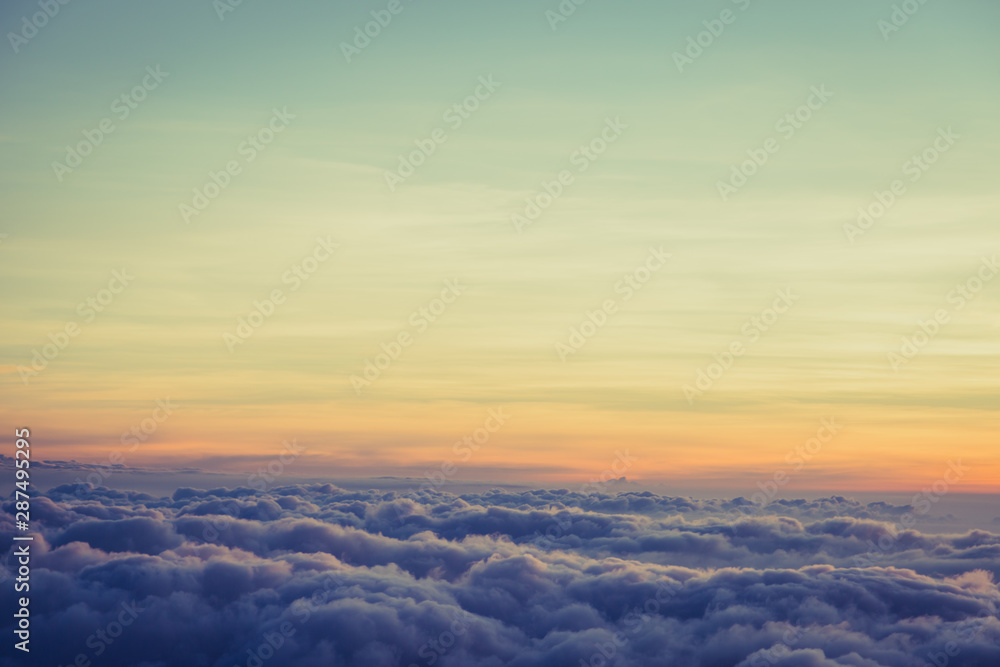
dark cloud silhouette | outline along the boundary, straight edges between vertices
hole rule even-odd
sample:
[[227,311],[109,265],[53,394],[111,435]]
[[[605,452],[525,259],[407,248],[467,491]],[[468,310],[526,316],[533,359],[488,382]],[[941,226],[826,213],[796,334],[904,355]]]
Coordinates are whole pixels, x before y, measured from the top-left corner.
[[[179,489],[167,498],[67,484],[33,500],[33,519],[41,534],[32,546],[32,654],[27,662],[6,642],[0,653],[0,664],[249,667],[306,666],[579,667],[583,665],[727,667],[899,667],[1000,665],[1000,536],[981,530],[952,535],[923,533],[914,507],[859,503],[842,497],[775,502],[762,509],[744,500],[697,500],[631,492],[587,495],[564,490],[464,494],[349,491],[328,485],[278,487],[263,494],[248,488]],[[14,531],[8,502],[0,528],[7,545]],[[5,609],[15,609],[12,585],[0,589]],[[12,620],[4,619],[4,633],[12,637]]]

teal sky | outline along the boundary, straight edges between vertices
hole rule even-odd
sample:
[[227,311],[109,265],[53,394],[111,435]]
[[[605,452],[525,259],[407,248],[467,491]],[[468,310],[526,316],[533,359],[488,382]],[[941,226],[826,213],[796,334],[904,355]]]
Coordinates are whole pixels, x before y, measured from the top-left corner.
[[[491,461],[528,468],[527,451],[562,464],[565,443],[586,434],[583,460],[605,461],[624,422],[646,452],[640,477],[669,477],[672,460],[693,460],[706,444],[726,453],[741,436],[751,448],[811,430],[823,414],[854,415],[857,426],[823,483],[872,486],[849,454],[879,448],[916,470],[938,469],[932,453],[959,429],[972,457],[984,456],[995,421],[998,286],[991,285],[901,374],[887,369],[886,356],[996,249],[1000,5],[986,0],[929,2],[886,40],[877,24],[893,13],[892,1],[797,2],[664,2],[588,0],[553,31],[546,16],[559,2],[402,1],[403,11],[349,64],[339,46],[388,3],[244,2],[221,20],[209,0],[148,4],[99,1],[68,3],[15,54],[8,39],[0,50],[0,170],[2,174],[3,386],[7,411],[56,420],[52,441],[83,460],[79,443],[112,441],[160,396],[177,396],[193,407],[159,433],[149,461],[195,460],[194,451],[227,454],[240,442],[257,452],[299,427],[327,465],[355,465],[360,450],[376,451],[365,472],[435,460],[434,443],[459,437],[488,405],[521,404],[525,417]],[[463,278],[470,290],[365,396],[357,397],[348,379],[454,276]],[[694,407],[680,392],[782,288],[792,288],[802,300]],[[644,259],[650,246],[672,253],[672,260],[570,363],[561,363],[553,348]],[[137,280],[32,384],[22,385],[17,368],[122,266]],[[326,234],[341,245],[336,255],[233,355],[221,338]],[[849,244],[842,227],[902,174],[903,162],[931,145],[943,127],[962,137],[863,237]],[[76,170],[58,183],[51,164],[111,112],[111,104],[157,66],[169,74]],[[773,136],[776,121],[803,104],[818,85],[834,94],[727,203],[720,200],[716,184]],[[576,181],[534,225],[518,235],[510,217],[562,169],[573,169]],[[185,225],[177,209],[232,159],[243,170],[206,210]],[[383,175],[438,127],[449,139],[394,193]],[[736,20],[681,74],[672,55],[728,8]],[[628,128],[584,174],[570,160],[579,146],[598,136],[609,117]],[[296,117],[251,164],[241,158],[240,143],[267,124],[276,108]],[[501,86],[457,129],[449,129],[442,115],[491,75]],[[5,35],[39,7],[19,0],[0,9]],[[753,458],[760,467],[789,448],[783,440]],[[995,484],[998,470],[984,458],[978,485]],[[580,411],[594,411],[595,426],[575,423]],[[923,438],[911,451],[903,444],[916,432]]]

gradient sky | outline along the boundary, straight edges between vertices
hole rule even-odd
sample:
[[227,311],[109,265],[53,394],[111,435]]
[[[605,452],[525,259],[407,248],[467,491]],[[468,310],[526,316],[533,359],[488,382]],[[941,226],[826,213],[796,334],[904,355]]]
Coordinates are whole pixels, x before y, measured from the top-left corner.
[[[243,471],[274,458],[292,438],[307,448],[298,472],[320,475],[419,475],[455,460],[455,479],[581,483],[600,474],[628,449],[630,479],[747,492],[782,468],[792,475],[791,489],[916,490],[941,478],[953,458],[968,466],[962,491],[997,491],[1000,481],[996,452],[1000,279],[959,308],[949,293],[996,253],[1000,6],[989,0],[928,3],[886,39],[877,23],[893,13],[891,1],[587,2],[553,29],[546,15],[559,2],[411,2],[349,63],[340,46],[388,3],[245,2],[221,18],[208,0],[144,4],[99,0],[65,5],[15,53],[8,36],[0,52],[0,197],[2,422],[34,429],[36,457],[101,462],[120,449],[127,464]],[[222,337],[276,288],[288,298],[249,339],[230,352]],[[564,169],[574,180],[534,224],[517,233],[510,218]],[[350,382],[400,331],[419,335],[360,396]],[[384,175],[438,127],[448,139],[393,193]],[[682,390],[736,340],[746,344],[743,355],[692,405]],[[116,127],[77,168],[58,181],[52,165],[106,117]],[[178,209],[233,159],[242,170],[205,210],[185,223]],[[907,191],[853,244],[843,229],[898,178]],[[563,361],[555,349],[608,298],[619,309],[578,352]],[[949,320],[913,359],[894,372],[887,357],[941,308]],[[725,202],[716,185],[772,137],[781,148]],[[727,8],[735,20],[680,73],[673,56]],[[18,371],[69,321],[80,333],[26,385]],[[135,280],[89,323],[76,308],[124,268]],[[409,317],[438,296],[449,278],[466,289],[439,319],[420,333]],[[500,407],[510,419],[466,462],[452,448]],[[340,246],[295,292],[281,277],[313,252],[319,236]],[[628,302],[614,286],[646,261],[652,247],[672,256]],[[786,458],[832,416],[844,427],[795,473]],[[960,138],[914,183],[903,166],[949,128]],[[580,173],[573,152],[601,134],[609,118],[628,126],[601,156]],[[168,398],[179,407],[135,450],[122,446],[122,434],[154,415],[157,400]],[[250,163],[239,146],[271,121],[275,108],[296,116]],[[823,85],[833,96],[788,138],[775,125]],[[122,121],[112,106],[157,66],[169,75]],[[500,86],[455,130],[443,115],[491,76]],[[771,305],[780,289],[798,300],[753,343],[742,327]],[[38,5],[18,0],[0,8],[3,32],[19,31]]]

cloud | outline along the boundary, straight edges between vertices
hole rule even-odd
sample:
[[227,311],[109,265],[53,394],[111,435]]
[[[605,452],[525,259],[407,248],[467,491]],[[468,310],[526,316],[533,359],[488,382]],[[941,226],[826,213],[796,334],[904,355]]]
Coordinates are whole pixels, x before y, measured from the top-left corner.
[[[493,667],[640,665],[827,667],[915,667],[946,658],[950,665],[1000,664],[999,536],[982,530],[950,535],[899,528],[912,507],[861,503],[845,498],[787,501],[756,512],[743,500],[697,500],[631,492],[585,495],[564,490],[405,495],[377,490],[348,491],[329,484],[287,486],[263,494],[247,488],[181,489],[164,498],[68,484],[32,500],[39,537],[32,547],[32,660],[56,666],[88,659],[92,664],[233,666],[294,665]],[[7,515],[0,527],[8,545],[14,529]],[[0,596],[12,608],[15,594],[8,584]],[[22,664],[1,652],[0,665]]]

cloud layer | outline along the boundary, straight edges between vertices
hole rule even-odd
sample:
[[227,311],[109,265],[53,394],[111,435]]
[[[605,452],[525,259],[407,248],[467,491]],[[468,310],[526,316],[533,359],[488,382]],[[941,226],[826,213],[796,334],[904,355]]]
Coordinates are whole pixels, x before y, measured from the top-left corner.
[[[955,536],[920,533],[920,512],[913,507],[858,503],[841,497],[773,503],[763,510],[742,499],[702,501],[644,493],[582,494],[562,490],[454,495],[432,492],[413,497],[382,491],[352,492],[329,485],[279,487],[264,494],[250,489],[177,490],[170,498],[66,484],[32,500],[32,519],[42,535],[34,542],[31,574],[32,652],[28,664],[7,643],[0,651],[2,664],[248,667],[267,665],[373,667],[438,665],[443,667],[676,666],[707,667],[918,667],[928,664],[970,666],[1000,665],[1000,536],[978,530]],[[6,545],[14,533],[8,502],[0,526]],[[16,608],[9,580],[0,593],[6,609]]]

